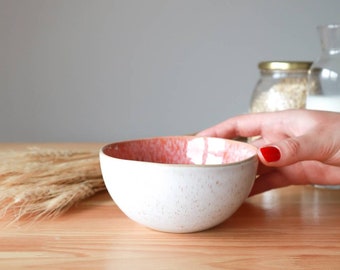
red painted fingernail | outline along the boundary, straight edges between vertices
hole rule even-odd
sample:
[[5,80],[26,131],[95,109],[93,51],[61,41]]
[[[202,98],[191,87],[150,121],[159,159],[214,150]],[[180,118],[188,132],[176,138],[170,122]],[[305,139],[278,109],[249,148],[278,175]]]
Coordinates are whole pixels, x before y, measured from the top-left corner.
[[267,162],[273,162],[277,161],[281,158],[281,154],[279,149],[277,147],[273,146],[268,146],[260,148],[261,153],[264,158]]

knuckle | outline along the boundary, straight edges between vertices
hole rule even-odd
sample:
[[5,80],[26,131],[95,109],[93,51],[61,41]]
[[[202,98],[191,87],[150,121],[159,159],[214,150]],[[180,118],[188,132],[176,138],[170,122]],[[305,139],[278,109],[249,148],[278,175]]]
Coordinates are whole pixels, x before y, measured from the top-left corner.
[[301,146],[300,141],[296,138],[290,138],[285,141],[285,152],[287,152],[289,154],[295,156],[293,155],[300,151]]

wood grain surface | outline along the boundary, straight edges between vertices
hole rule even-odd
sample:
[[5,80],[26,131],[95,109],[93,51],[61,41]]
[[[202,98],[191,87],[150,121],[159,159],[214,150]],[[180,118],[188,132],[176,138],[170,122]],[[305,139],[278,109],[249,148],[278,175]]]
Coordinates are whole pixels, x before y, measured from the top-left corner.
[[[102,192],[72,208],[69,212],[55,219],[32,222],[9,223],[5,218],[0,219],[0,269],[340,269],[340,191],[314,188],[310,186],[284,188],[271,191],[249,198],[233,216],[222,224],[210,230],[189,234],[172,234],[153,231],[133,222],[122,213],[111,199],[106,191]],[[50,144],[54,147],[91,149],[99,148],[101,144]],[[0,144],[0,149],[20,149],[24,145]]]

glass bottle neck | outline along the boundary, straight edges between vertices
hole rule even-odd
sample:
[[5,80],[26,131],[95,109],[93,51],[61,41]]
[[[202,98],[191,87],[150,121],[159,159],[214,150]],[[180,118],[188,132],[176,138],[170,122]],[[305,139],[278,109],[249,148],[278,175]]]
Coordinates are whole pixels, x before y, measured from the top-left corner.
[[340,25],[326,25],[322,26],[318,27],[319,38],[320,36],[321,48],[322,52],[328,54],[332,55],[336,54],[340,54]]

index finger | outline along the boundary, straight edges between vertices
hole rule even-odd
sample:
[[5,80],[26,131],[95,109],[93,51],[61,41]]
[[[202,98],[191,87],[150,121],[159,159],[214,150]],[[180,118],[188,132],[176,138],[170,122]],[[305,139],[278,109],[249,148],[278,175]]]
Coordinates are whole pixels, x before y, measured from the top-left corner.
[[261,134],[261,129],[263,122],[273,117],[267,113],[255,113],[251,114],[241,115],[234,117],[228,119],[216,125],[206,129],[196,134],[199,136],[204,136],[225,138],[244,137],[248,137],[257,136]]

